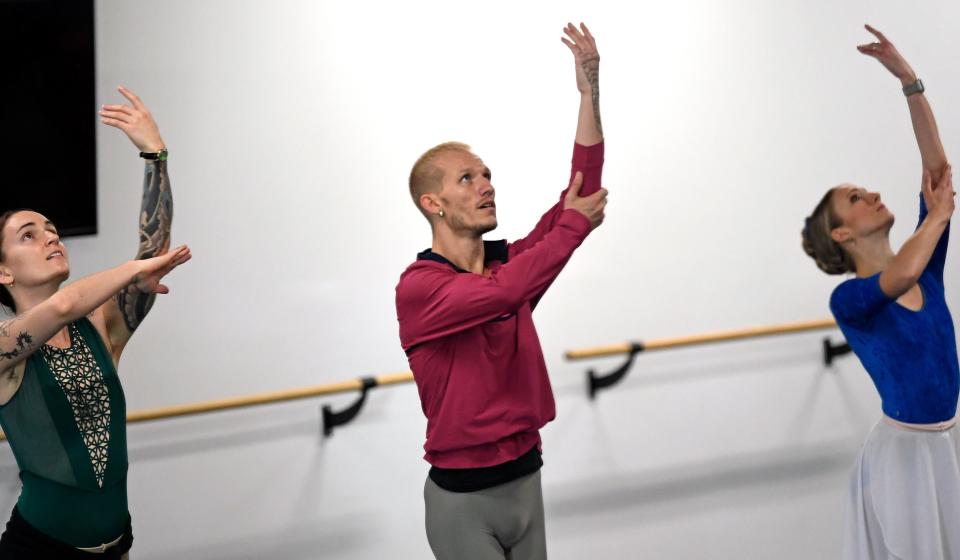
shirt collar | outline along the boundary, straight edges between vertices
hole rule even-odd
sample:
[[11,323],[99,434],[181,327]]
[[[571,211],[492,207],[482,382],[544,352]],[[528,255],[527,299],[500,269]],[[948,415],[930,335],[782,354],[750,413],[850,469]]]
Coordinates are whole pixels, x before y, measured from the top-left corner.
[[[506,240],[497,240],[495,241],[484,241],[484,263],[485,265],[495,261],[506,263],[508,258],[507,244]],[[470,272],[457,266],[446,258],[438,253],[433,252],[430,248],[417,254],[417,260],[430,260],[451,266],[455,270],[459,273],[463,273]]]

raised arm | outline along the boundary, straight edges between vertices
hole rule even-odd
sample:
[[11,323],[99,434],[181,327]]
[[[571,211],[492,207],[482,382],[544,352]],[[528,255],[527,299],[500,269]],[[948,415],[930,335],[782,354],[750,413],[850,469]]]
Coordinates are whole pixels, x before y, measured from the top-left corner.
[[[164,151],[163,156],[146,160],[143,187],[143,194],[139,218],[139,246],[136,259],[146,259],[162,254],[169,248],[173,206],[172,196]],[[122,130],[140,151],[147,154],[160,154],[165,147],[156,123],[143,102],[132,91],[119,87],[120,92],[131,104],[105,105],[100,113],[103,123]],[[104,305],[103,310],[107,328],[116,360],[129,339],[151,308],[155,299],[155,294],[141,291],[133,284],[119,291],[113,300]]]
[[[891,264],[895,265],[886,278],[882,277],[881,288],[889,295],[903,293],[893,285],[907,289],[917,281],[909,282],[911,278],[918,277],[928,265],[941,282],[949,235],[949,220],[953,210],[952,200],[949,205],[949,212],[943,213],[943,204],[938,215],[930,216],[933,193],[940,190],[940,185],[947,184],[952,193],[952,178],[943,179],[949,166],[931,107],[923,91],[907,94],[907,102],[915,135],[920,152],[924,174],[924,185],[929,185],[922,191],[919,222],[915,233],[901,249],[897,257]],[[873,27],[866,25],[866,30],[875,36],[877,41],[857,46],[859,51],[878,60],[906,88],[913,86],[918,80],[915,72],[887,37]],[[928,245],[924,240],[933,236],[933,245]],[[891,280],[891,276],[899,276],[902,280],[895,282]],[[940,223],[945,213],[946,221]]]
[[600,225],[604,218],[605,190],[586,197],[578,196],[581,182],[578,178],[571,187],[564,201],[564,209],[556,226],[536,246],[487,275],[460,273],[434,269],[416,271],[402,280],[397,289],[397,307],[400,326],[401,342],[406,351],[424,342],[453,334],[517,311],[520,306],[538,297],[553,281],[563,268],[574,251],[592,230]]
[[[138,291],[151,294],[166,293],[170,290],[159,281],[170,271],[191,258],[191,252],[185,245],[173,251],[151,259],[131,261],[114,268],[85,277],[60,290],[42,302],[19,315],[0,324],[0,371],[6,381],[6,374],[12,371],[15,365],[23,361],[67,324],[94,311],[121,290],[129,286],[135,286]],[[4,392],[0,387],[0,395]]]
[[[561,38],[574,55],[576,83],[580,96],[576,135],[568,187],[573,184],[578,173],[581,175],[580,196],[589,196],[601,190],[604,155],[603,138],[599,107],[599,55],[594,38],[584,23],[579,30],[570,23],[563,30],[568,38]],[[544,213],[534,228],[526,236],[511,243],[509,249],[510,259],[535,245],[548,232],[554,227],[564,207],[564,203],[567,193],[566,188],[561,194],[557,203]]]
[[576,84],[581,97],[576,136],[576,143],[586,146],[597,144],[603,140],[603,135],[599,104],[599,66],[600,58],[594,37],[584,23],[580,23],[580,30],[570,22],[563,30],[567,38],[560,38],[570,49],[574,56],[576,71]]
[[947,227],[955,207],[954,198],[955,194],[952,184],[952,172],[949,164],[944,170],[938,183],[934,187],[931,173],[925,169],[923,173],[922,194],[928,212],[918,228],[904,244],[880,275],[879,284],[882,291],[891,298],[896,298],[903,294],[919,281],[921,275],[930,262]]
[[[930,106],[924,94],[920,92],[907,96],[907,101],[915,134],[920,151],[923,168],[931,173],[933,184],[939,184],[941,176],[948,162],[940,138],[935,119]],[[860,45],[856,48],[862,53],[876,59],[900,81],[904,88],[917,82],[917,75],[896,48],[883,33],[866,24],[865,28],[877,38],[876,42]]]

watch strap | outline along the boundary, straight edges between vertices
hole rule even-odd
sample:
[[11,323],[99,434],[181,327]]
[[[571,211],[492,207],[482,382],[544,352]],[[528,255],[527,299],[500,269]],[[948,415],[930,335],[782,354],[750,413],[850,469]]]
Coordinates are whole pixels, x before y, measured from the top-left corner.
[[903,87],[903,91],[904,95],[908,97],[914,94],[921,93],[925,92],[925,88],[922,81],[918,78],[916,81]]
[[163,148],[157,152],[140,152],[139,156],[145,160],[166,161],[168,157],[168,150],[165,148]]

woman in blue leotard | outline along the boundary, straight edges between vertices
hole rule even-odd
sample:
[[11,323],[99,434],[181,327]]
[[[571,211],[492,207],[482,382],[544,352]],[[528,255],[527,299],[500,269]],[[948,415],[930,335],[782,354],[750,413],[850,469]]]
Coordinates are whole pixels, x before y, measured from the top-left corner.
[[954,197],[951,173],[921,81],[885,35],[867,25],[878,41],[857,47],[859,51],[880,61],[902,84],[922,158],[923,172],[919,226],[897,253],[892,250],[888,236],[895,219],[876,193],[848,183],[829,190],[807,219],[803,232],[803,247],[822,270],[830,274],[856,273],[834,290],[829,305],[841,329],[874,382],[882,400],[883,418],[870,432],[853,471],[845,526],[844,559],[910,559],[943,560],[960,558],[960,428],[955,427],[960,376],[953,323],[945,301],[944,268]]

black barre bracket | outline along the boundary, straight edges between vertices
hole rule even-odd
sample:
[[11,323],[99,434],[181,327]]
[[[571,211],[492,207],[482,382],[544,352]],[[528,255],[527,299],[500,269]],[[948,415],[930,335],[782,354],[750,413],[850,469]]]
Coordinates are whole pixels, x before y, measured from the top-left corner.
[[361,393],[358,399],[348,407],[339,412],[334,412],[330,405],[323,405],[322,410],[322,417],[323,433],[324,437],[330,437],[335,427],[344,425],[352,421],[360,411],[365,401],[368,391],[372,388],[377,386],[377,381],[375,377],[365,377],[361,379],[362,384]]
[[825,366],[831,366],[835,358],[850,353],[852,349],[847,342],[842,342],[834,345],[829,337],[823,337],[823,361]]
[[625,363],[610,373],[603,375],[598,375],[596,371],[592,369],[588,370],[587,375],[588,393],[591,400],[595,399],[596,393],[600,390],[611,386],[619,382],[626,374],[632,366],[637,355],[644,350],[643,344],[639,342],[633,342],[631,345],[628,357]]

